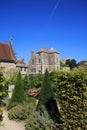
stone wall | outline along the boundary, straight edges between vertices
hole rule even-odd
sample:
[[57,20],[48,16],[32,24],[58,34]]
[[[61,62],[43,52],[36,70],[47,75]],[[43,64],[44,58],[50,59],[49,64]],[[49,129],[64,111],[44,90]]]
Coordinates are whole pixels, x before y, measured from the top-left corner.
[[13,73],[17,71],[15,63],[12,63],[0,62],[0,68],[2,68],[3,73],[6,78],[10,78],[13,74]]
[[[29,62],[28,67],[28,74],[36,74],[40,73],[44,74],[46,69],[48,69],[49,72],[50,70],[50,72],[54,70],[60,70],[60,54],[58,53],[54,50],[49,50],[45,49],[44,51],[42,48],[42,50],[36,53],[36,55],[34,55],[34,52]],[[36,71],[33,71],[34,70]]]

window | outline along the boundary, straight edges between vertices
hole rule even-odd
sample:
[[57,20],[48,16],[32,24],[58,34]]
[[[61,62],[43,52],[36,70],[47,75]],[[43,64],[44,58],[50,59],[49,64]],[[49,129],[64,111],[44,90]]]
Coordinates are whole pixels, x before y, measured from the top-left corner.
[[34,60],[32,58],[32,65],[34,65]]
[[37,71],[35,70],[37,69],[33,68],[32,67],[31,72],[35,72],[34,73]]
[[39,73],[41,73],[41,70],[38,70]]
[[24,68],[24,71],[26,71],[26,68]]
[[39,60],[39,64],[41,62],[40,58]]
[[20,67],[20,71],[22,71],[22,67]]

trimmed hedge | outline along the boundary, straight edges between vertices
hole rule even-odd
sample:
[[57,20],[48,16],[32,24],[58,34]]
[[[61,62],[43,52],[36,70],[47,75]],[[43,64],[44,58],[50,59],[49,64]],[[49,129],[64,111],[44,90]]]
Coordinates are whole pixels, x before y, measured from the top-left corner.
[[[19,111],[19,106],[17,111],[16,107],[11,109],[9,112],[10,114],[10,118],[11,116],[13,117],[14,115],[11,114],[15,113],[15,114],[18,120],[21,114],[23,119],[24,116],[26,120],[26,118],[27,118],[25,126],[27,130],[33,129],[34,130],[41,130],[39,129],[46,130],[66,130],[87,130],[87,71],[81,70],[73,70],[75,71],[65,72],[54,72],[50,74],[50,78],[52,83],[52,85],[56,100],[58,101],[60,107],[60,111],[63,121],[62,123],[58,124],[56,124],[59,127],[55,128],[55,124],[53,123],[49,120],[44,115],[42,119],[39,115],[39,114],[36,113],[35,110],[36,106],[30,107],[29,109],[30,113],[26,113],[29,111],[23,109],[25,109],[25,105],[23,108],[21,106]],[[33,111],[31,113],[31,108],[30,110],[31,107]],[[18,115],[16,115],[17,113],[18,110]],[[28,117],[25,116],[28,115]],[[44,110],[43,112],[45,112]],[[14,109],[14,112],[13,111]]]
[[24,87],[22,83],[23,83],[22,80],[22,76],[20,72],[18,72],[15,83],[15,88],[14,88],[12,96],[8,104],[7,110],[8,108],[8,110],[17,105],[20,103],[24,103],[26,100],[26,95],[24,89]]
[[62,117],[64,121],[63,125],[62,123],[61,125],[63,129],[64,130],[86,130],[87,128],[87,71],[79,70],[74,70],[76,71],[66,72],[57,72],[51,73],[51,78],[56,97],[58,101],[60,106],[60,110]]

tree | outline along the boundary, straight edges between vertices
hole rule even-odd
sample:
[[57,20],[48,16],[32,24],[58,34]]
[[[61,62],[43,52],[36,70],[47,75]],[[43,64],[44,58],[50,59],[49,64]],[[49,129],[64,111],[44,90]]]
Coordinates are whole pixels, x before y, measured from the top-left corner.
[[25,90],[26,92],[29,88],[29,80],[27,75],[26,75],[23,80],[24,91]]
[[69,59],[67,60],[66,61],[66,66],[67,64],[70,68],[71,69],[75,68],[76,66],[77,68],[76,60],[74,59]]
[[49,122],[50,119],[56,123],[60,123],[61,120],[60,119],[61,116],[58,109],[56,101],[54,98],[54,96],[53,91],[51,85],[50,78],[47,68],[44,76],[43,84],[40,92],[39,101],[37,107],[37,109],[35,109],[39,112],[39,116],[41,116],[40,119],[41,122],[44,122],[45,120],[45,124],[47,121],[49,125],[51,122]]
[[53,93],[50,80],[49,74],[47,68],[44,76],[44,78],[43,83],[40,94],[39,101],[43,103],[44,105],[49,99],[53,98]]
[[21,73],[19,72],[16,78],[15,87],[13,91],[12,97],[8,105],[8,109],[9,109],[20,103],[23,103],[26,99],[26,95],[23,87],[22,80]]

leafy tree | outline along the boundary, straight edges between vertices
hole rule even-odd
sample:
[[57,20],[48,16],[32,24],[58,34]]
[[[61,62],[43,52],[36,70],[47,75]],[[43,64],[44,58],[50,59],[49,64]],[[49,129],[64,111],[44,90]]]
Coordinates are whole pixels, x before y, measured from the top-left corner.
[[22,80],[21,73],[19,72],[16,78],[15,87],[13,91],[12,97],[8,105],[8,109],[12,108],[14,106],[20,103],[23,103],[26,99],[26,95],[23,87]]
[[66,66],[67,64],[70,68],[71,69],[75,68],[76,66],[77,68],[77,64],[75,59],[69,59],[67,60],[66,61]]

